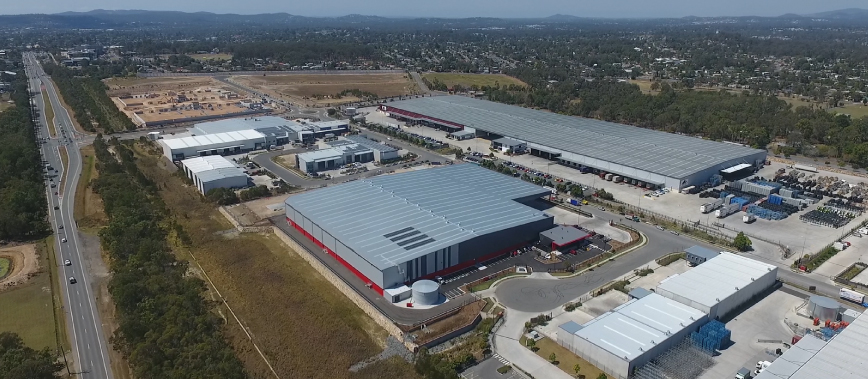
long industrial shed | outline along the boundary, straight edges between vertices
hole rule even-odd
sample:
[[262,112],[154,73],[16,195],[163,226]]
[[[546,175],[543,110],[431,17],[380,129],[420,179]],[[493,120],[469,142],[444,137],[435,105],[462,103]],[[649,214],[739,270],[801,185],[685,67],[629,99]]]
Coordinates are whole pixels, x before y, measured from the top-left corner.
[[479,136],[506,137],[525,142],[532,153],[574,168],[589,167],[662,187],[679,190],[685,187],[705,183],[713,175],[727,169],[735,170],[762,166],[768,152],[731,143],[718,142],[604,121],[569,116],[461,96],[433,96],[380,104],[379,108],[394,117],[427,124],[452,132],[463,130],[473,131]]

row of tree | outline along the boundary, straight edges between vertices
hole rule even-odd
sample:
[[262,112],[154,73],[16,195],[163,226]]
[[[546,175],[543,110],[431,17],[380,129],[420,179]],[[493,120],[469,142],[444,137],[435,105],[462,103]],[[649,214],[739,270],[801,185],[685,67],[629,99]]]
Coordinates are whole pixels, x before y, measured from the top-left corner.
[[240,362],[222,336],[222,321],[212,310],[212,305],[201,296],[206,289],[202,281],[188,274],[188,262],[176,260],[167,242],[170,234],[181,241],[190,241],[181,226],[168,220],[166,208],[157,192],[157,185],[138,171],[132,150],[115,139],[111,141],[112,153],[101,135],[94,142],[95,155],[98,161],[99,177],[92,182],[92,189],[102,197],[109,224],[99,232],[104,250],[108,253],[112,275],[108,287],[116,305],[118,328],[112,337],[113,344],[128,360],[135,378],[242,378],[246,376]]
[[4,332],[0,334],[0,378],[7,379],[49,379],[60,378],[57,374],[64,366],[58,363],[55,355],[48,348],[41,350],[35,350],[26,346],[21,338],[16,333]]
[[43,66],[46,73],[51,76],[63,96],[66,103],[72,108],[77,122],[87,131],[94,131],[98,128],[106,133],[110,133],[135,129],[135,125],[124,113],[119,110],[106,93],[107,88],[98,77],[90,76],[79,76],[75,71],[50,63],[45,63]]
[[15,106],[0,113],[0,241],[5,240],[23,241],[40,237],[48,231],[45,187],[42,170],[41,157],[35,134],[35,125],[32,118],[29,93],[24,72],[19,70],[17,75],[6,77],[13,82],[11,97]]

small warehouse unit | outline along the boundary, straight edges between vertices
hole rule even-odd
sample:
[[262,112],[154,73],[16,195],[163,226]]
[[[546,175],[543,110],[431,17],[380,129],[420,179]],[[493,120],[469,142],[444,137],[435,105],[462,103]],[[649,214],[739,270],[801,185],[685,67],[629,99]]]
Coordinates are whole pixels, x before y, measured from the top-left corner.
[[710,319],[718,319],[726,317],[729,313],[775,285],[777,278],[777,267],[727,252],[722,253],[683,273],[663,280],[656,288],[656,293],[707,313]]
[[695,266],[703,263],[710,259],[715,257],[720,254],[719,252],[712,250],[699,246],[693,246],[685,250],[686,254],[685,258],[689,263],[690,265]]
[[296,155],[296,166],[302,171],[309,174],[314,174],[321,171],[337,169],[346,164],[353,163],[362,163],[373,162],[375,159],[375,153],[368,149],[357,144],[346,141],[333,141],[338,143],[334,144],[332,148],[302,153]]
[[632,300],[582,325],[572,322],[561,325],[557,333],[557,342],[615,379],[628,379],[632,372],[682,341],[708,321],[707,315],[701,311],[656,294],[651,293],[637,299]]
[[559,225],[554,228],[540,233],[540,248],[549,252],[558,251],[566,251],[578,247],[580,243],[592,235],[576,227]]
[[492,148],[500,150],[502,152],[511,152],[520,154],[525,152],[527,148],[527,143],[512,139],[508,138],[499,138],[492,141],[491,146]]
[[265,135],[255,130],[242,130],[237,131],[204,135],[200,135],[169,139],[161,139],[157,141],[162,148],[164,156],[173,161],[179,161],[190,157],[214,155],[225,155],[238,154],[254,150],[264,149],[268,146]]
[[192,180],[198,189],[203,195],[215,188],[242,188],[248,186],[248,177],[241,169],[225,158],[221,156],[207,156],[205,157],[195,157],[181,161],[181,166],[186,176]]
[[[378,162],[393,160],[400,157],[398,149],[383,144],[372,140],[360,135],[351,135],[345,137],[345,140],[349,142],[371,150],[373,153],[374,160]],[[328,144],[334,145],[334,143],[340,141],[335,141]]]
[[475,133],[471,131],[467,130],[463,130],[455,132],[449,134],[451,137],[459,141],[465,140],[468,139],[472,139],[476,137]]
[[390,291],[421,279],[432,279],[501,256],[536,241],[540,232],[553,227],[553,216],[523,204],[546,195],[550,192],[538,186],[473,165],[464,164],[448,166],[352,181],[288,197],[285,202],[287,222],[293,227],[346,267],[367,285],[382,295],[386,293],[399,298],[388,298],[392,302],[397,302],[406,290]]

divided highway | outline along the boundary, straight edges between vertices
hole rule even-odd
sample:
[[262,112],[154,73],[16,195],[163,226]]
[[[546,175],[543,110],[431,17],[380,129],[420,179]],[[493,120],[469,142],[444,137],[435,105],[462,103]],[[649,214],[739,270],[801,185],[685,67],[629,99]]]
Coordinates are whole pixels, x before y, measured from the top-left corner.
[[[45,74],[34,55],[27,53],[24,57],[34,107],[40,114],[38,136],[47,138],[41,149],[43,158],[52,169],[47,173],[54,177],[48,182],[49,218],[56,233],[57,261],[64,265],[59,268],[60,283],[69,338],[72,345],[73,372],[77,373],[79,378],[108,379],[112,378],[107,339],[103,332],[89,275],[84,264],[81,243],[73,216],[76,187],[81,173],[82,162],[78,144],[80,135],[74,130],[70,115],[60,101],[56,90]],[[49,101],[55,114],[54,122],[57,132],[56,138],[50,138],[45,111],[45,101]],[[69,158],[66,168],[61,162],[60,146],[66,146]],[[60,180],[66,172],[66,184],[60,189]]]

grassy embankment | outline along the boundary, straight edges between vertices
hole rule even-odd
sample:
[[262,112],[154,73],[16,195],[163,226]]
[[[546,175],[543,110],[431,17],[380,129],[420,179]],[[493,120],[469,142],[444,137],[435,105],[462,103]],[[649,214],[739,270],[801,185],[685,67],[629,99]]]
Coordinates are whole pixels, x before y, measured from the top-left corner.
[[[179,258],[191,261],[191,269],[204,277],[193,260],[193,256],[253,338],[252,343],[222,303],[216,309],[226,321],[228,339],[247,370],[255,377],[268,377],[272,374],[254,347],[253,342],[260,348],[280,377],[375,378],[391,377],[415,378],[412,367],[408,363],[395,359],[373,365],[357,373],[346,371],[350,366],[379,352],[387,335],[385,331],[353,304],[327,280],[318,274],[301,258],[273,235],[247,234],[215,234],[232,227],[212,205],[203,202],[199,193],[176,175],[153,147],[144,148],[139,144],[136,149],[139,169],[153,181],[161,184],[160,194],[174,218],[190,236],[189,248],[175,241],[173,245]],[[213,288],[208,295],[216,302],[220,300]]]
[[481,74],[459,73],[443,72],[441,73],[426,73],[422,74],[423,78],[433,83],[435,79],[443,83],[448,87],[452,87],[457,84],[468,88],[474,85],[479,87],[500,85],[502,87],[512,84],[522,86],[527,84],[516,78],[502,74]]

